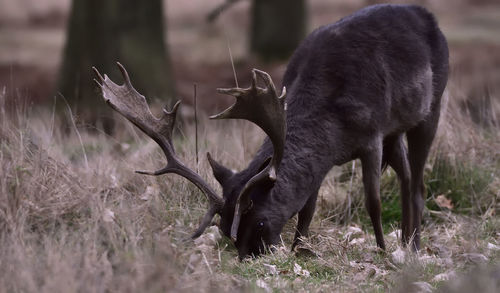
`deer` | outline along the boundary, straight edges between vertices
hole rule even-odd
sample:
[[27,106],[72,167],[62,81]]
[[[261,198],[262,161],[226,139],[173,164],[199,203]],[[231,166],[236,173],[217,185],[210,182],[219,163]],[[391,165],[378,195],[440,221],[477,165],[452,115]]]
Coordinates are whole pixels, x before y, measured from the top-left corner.
[[243,119],[253,122],[263,130],[267,136],[246,169],[236,172],[220,164],[207,152],[207,158],[215,178],[222,187],[222,195],[217,194],[198,174],[184,165],[175,154],[172,142],[172,133],[180,101],[170,110],[164,109],[161,118],[154,117],[144,97],[133,88],[127,70],[118,62],[124,81],[124,85],[118,85],[94,68],[97,77],[96,81],[107,104],[139,128],[160,146],[167,160],[166,166],[158,171],[135,171],[146,175],[178,174],[195,184],[208,199],[209,207],[191,238],[199,237],[211,223],[216,214],[220,215],[219,229],[235,243],[240,259],[250,256],[257,256],[280,242],[280,234],[286,222],[298,213],[297,224],[292,249],[308,235],[321,185],[329,169],[360,158],[366,208],[372,223],[377,246],[385,251],[381,217],[380,180],[382,172],[389,166],[396,172],[400,186],[402,215],[401,224],[401,242],[416,251],[420,249],[420,241],[422,214],[425,202],[424,168],[439,121],[441,100],[448,78],[448,46],[434,16],[423,7],[412,5],[397,5],[381,4],[364,8],[334,23],[318,28],[303,40],[290,59],[284,74],[281,93],[277,90],[269,74],[253,68],[251,83],[248,88],[219,88],[217,92],[235,97],[235,104],[210,119]]

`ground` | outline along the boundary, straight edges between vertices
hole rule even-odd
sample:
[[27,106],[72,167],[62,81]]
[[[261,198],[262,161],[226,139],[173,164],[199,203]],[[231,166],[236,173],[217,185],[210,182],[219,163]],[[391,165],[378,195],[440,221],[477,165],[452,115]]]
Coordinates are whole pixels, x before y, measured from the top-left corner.
[[[189,182],[174,175],[151,177],[134,174],[135,169],[154,169],[163,165],[164,160],[157,146],[125,121],[119,120],[119,131],[112,136],[92,133],[76,125],[68,131],[61,131],[50,107],[64,40],[64,29],[69,1],[51,0],[22,10],[15,1],[2,0],[0,32],[0,287],[7,292],[140,291],[273,291],[320,292],[331,291],[472,292],[498,292],[500,268],[500,220],[498,216],[500,191],[500,138],[497,118],[500,113],[500,6],[493,1],[420,1],[436,14],[450,44],[451,78],[443,98],[442,119],[426,169],[427,207],[424,217],[423,248],[417,255],[399,246],[398,229],[400,218],[397,179],[390,168],[384,173],[382,181],[383,213],[387,252],[378,251],[364,206],[359,161],[333,168],[322,186],[310,238],[295,252],[289,251],[296,219],[292,219],[282,233],[283,242],[272,254],[240,262],[234,247],[214,226],[194,242],[185,240],[207,208],[206,200]],[[237,170],[243,169],[262,141],[263,134],[249,123],[236,121],[209,121],[204,113],[214,113],[230,103],[214,94],[214,88],[234,85],[227,44],[232,48],[240,84],[247,84],[252,66],[268,70],[278,84],[286,64],[263,64],[246,52],[249,3],[244,0],[210,26],[203,18],[217,1],[192,1],[169,1],[166,11],[168,18],[168,41],[173,59],[178,92],[185,109],[174,143],[178,156],[218,190],[203,154],[209,151],[221,162]],[[372,1],[336,1],[312,0],[310,28],[336,20]],[[199,164],[196,159],[193,121],[189,117],[193,83],[197,84],[202,111],[200,121]],[[15,111],[4,112],[4,101],[16,103]]]

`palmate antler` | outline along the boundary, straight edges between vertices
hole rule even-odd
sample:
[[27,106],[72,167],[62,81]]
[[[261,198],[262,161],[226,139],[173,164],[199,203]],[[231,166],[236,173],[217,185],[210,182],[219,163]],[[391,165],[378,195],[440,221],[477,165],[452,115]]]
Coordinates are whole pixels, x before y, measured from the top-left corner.
[[[274,148],[273,154],[266,167],[248,181],[238,196],[231,231],[231,240],[236,241],[237,233],[242,213],[251,206],[250,190],[258,184],[265,182],[274,182],[277,177],[277,171],[282,159],[286,132],[286,106],[285,102],[286,88],[282,89],[282,94],[278,96],[271,78],[266,72],[255,69],[252,72],[252,85],[246,89],[239,88],[223,89],[217,89],[221,93],[228,94],[236,97],[236,102],[229,108],[217,115],[212,116],[211,119],[246,119],[256,124],[269,136]],[[186,178],[198,187],[209,199],[210,207],[196,231],[192,234],[191,238],[195,238],[201,235],[216,214],[221,212],[225,200],[216,194],[213,190],[199,175],[188,168],[179,160],[175,153],[172,143],[172,133],[175,123],[176,115],[180,102],[176,103],[171,111],[164,109],[161,118],[156,118],[151,112],[144,96],[137,92],[133,87],[127,72],[121,64],[117,63],[125,81],[124,85],[117,85],[104,74],[104,78],[94,66],[93,70],[99,79],[95,81],[101,89],[103,97],[108,105],[138,127],[161,147],[167,159],[167,166],[155,172],[141,171],[136,171],[137,173],[157,176],[168,173],[174,173]],[[257,75],[265,82],[266,88],[257,87]]]
[[117,85],[104,74],[104,78],[94,66],[93,69],[99,80],[94,79],[101,89],[103,97],[108,105],[138,127],[161,147],[167,159],[167,165],[163,168],[154,172],[140,171],[136,171],[137,173],[157,176],[158,175],[169,173],[175,173],[187,179],[197,186],[207,197],[210,203],[210,207],[205,215],[196,231],[192,234],[191,238],[195,238],[201,235],[209,224],[216,213],[220,213],[224,203],[224,199],[216,194],[213,190],[199,175],[188,168],[179,160],[175,153],[172,143],[172,132],[174,128],[176,115],[180,102],[176,103],[171,111],[164,109],[161,117],[157,118],[152,114],[144,96],[137,92],[133,87],[127,72],[121,64],[117,63],[125,82],[123,85]]
[[[243,189],[238,196],[231,229],[231,239],[236,242],[238,229],[242,213],[251,206],[250,192],[256,185],[266,181],[273,182],[277,180],[277,171],[282,159],[283,155],[286,132],[286,89],[284,86],[280,96],[278,96],[273,82],[269,74],[263,71],[252,69],[252,83],[250,87],[246,89],[238,88],[222,89],[218,89],[219,93],[231,95],[235,97],[236,101],[232,106],[221,113],[210,117],[212,119],[243,119],[251,121],[261,128],[269,137],[273,145],[273,155],[268,164],[263,170],[251,178],[245,185]],[[267,88],[261,88],[257,86],[257,74],[264,82]]]

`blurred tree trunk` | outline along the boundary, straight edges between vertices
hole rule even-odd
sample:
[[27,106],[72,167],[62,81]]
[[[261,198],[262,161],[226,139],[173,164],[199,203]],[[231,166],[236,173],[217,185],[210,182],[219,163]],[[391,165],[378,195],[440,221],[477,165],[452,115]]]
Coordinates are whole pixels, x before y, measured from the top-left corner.
[[306,0],[253,0],[252,5],[251,49],[251,51],[265,60],[285,59],[291,55],[305,35],[306,31]]
[[[119,61],[126,67],[130,74],[135,88],[145,96],[166,99],[173,97],[174,89],[167,49],[164,42],[163,4],[162,0],[137,1],[133,0],[73,0],[70,20],[68,25],[67,38],[58,86],[58,90],[66,99],[71,106],[79,123],[88,123],[94,126],[101,122],[105,132],[110,132],[113,126],[110,109],[103,101],[93,82],[94,75],[90,67],[95,66],[102,72],[107,74],[114,80],[121,82],[121,78],[114,62]],[[66,110],[65,102],[58,102],[62,109]]]

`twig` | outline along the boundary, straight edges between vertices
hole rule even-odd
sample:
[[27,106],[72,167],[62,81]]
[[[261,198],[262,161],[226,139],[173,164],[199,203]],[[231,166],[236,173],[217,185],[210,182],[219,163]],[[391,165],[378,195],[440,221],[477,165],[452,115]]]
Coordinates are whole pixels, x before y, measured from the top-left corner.
[[233,57],[232,53],[228,36],[226,35],[227,46],[228,48],[230,59],[232,67],[234,77],[236,86],[237,88],[239,87],[236,73],[234,63]]
[[58,93],[65,103],[68,109],[68,112],[70,116],[70,119],[77,135],[81,146],[84,158],[85,164],[86,164],[86,168],[89,169],[89,165],[85,149],[83,143],[83,141],[77,127],[76,126],[72,112],[69,104],[65,98],[61,93]]
[[196,165],[197,171],[199,174],[199,158],[198,153],[199,155],[198,148],[198,128],[197,109],[197,87],[196,82],[194,85],[193,83],[194,95],[194,109],[195,129],[195,147],[196,161]]
[[203,259],[208,268],[210,275],[214,274],[213,273],[209,263],[204,253],[202,251],[201,253],[203,257]]
[[50,141],[52,142],[53,137],[54,133],[55,123],[55,116],[56,108],[57,98],[58,97],[54,96],[54,101],[53,105],[51,118],[50,133]]

